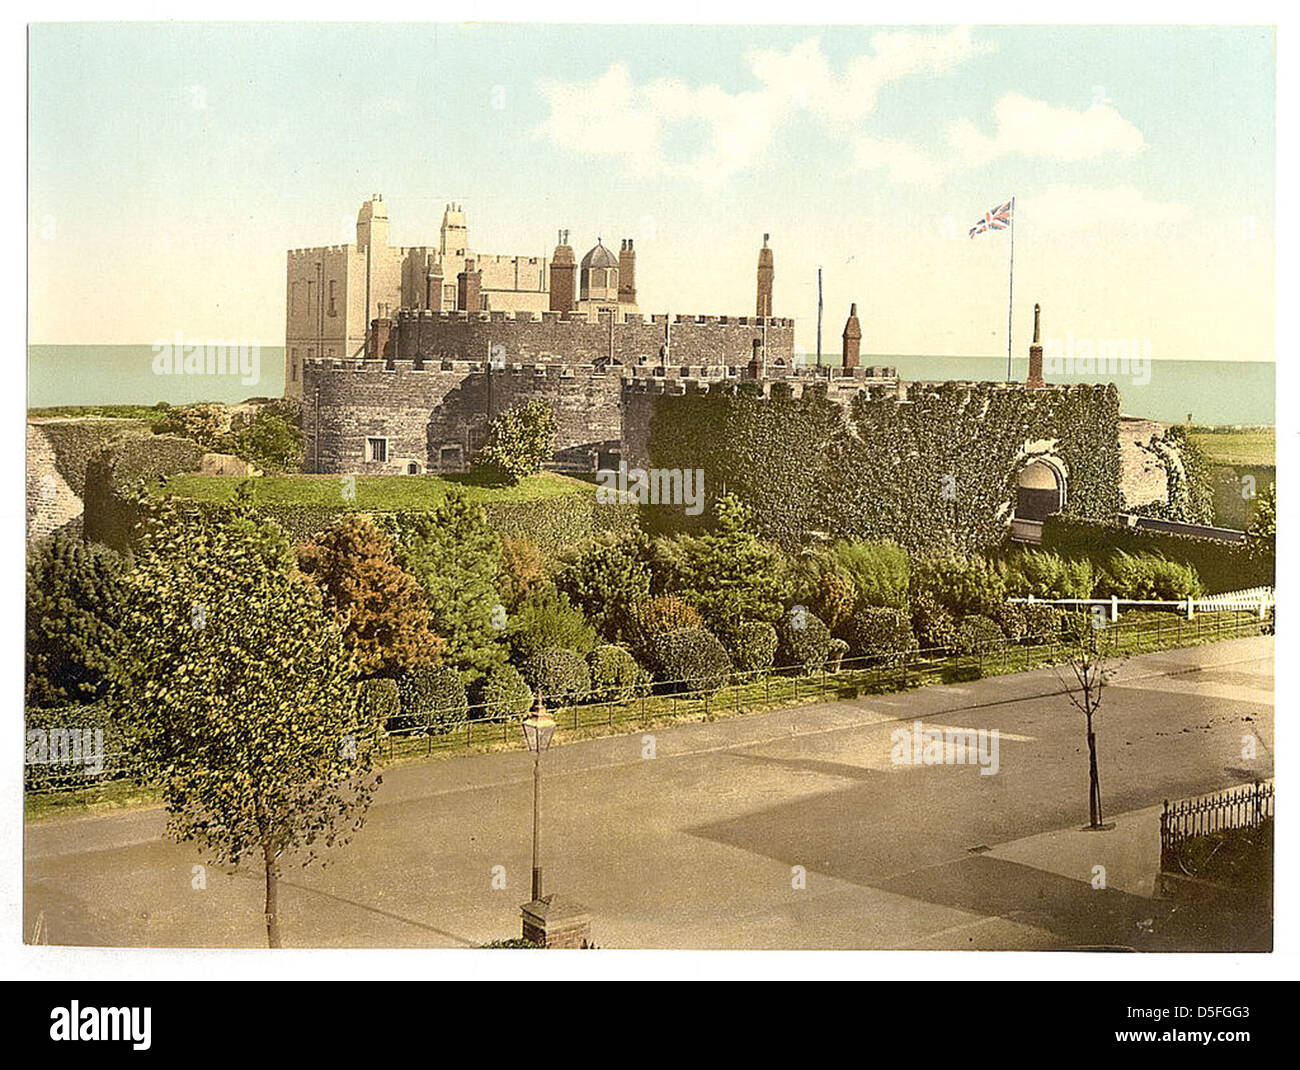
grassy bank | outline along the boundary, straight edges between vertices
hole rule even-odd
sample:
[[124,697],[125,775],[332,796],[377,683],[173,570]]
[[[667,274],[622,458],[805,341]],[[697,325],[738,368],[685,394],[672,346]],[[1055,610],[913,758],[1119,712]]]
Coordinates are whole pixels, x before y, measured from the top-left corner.
[[494,485],[472,475],[431,476],[391,475],[346,477],[314,475],[267,476],[254,478],[183,475],[170,478],[165,486],[154,490],[167,495],[206,501],[230,500],[241,483],[250,482],[255,502],[266,505],[295,505],[336,508],[342,503],[344,490],[352,491],[355,479],[355,499],[348,502],[355,508],[393,511],[429,508],[443,499],[454,487],[462,491],[470,500],[478,503],[538,501],[577,494],[595,494],[591,483],[551,472],[526,477],[514,486]]
[[1202,450],[1213,465],[1275,465],[1275,449],[1276,435],[1275,428],[1265,427],[1232,428],[1227,427],[1193,427],[1190,433],[1190,440]]

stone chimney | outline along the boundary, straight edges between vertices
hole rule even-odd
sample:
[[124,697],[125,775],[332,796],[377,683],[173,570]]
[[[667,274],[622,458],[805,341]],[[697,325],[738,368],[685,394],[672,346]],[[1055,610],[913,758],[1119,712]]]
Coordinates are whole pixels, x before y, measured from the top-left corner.
[[443,270],[440,263],[435,262],[429,267],[426,275],[425,300],[425,308],[435,311],[442,311],[444,277]]
[[465,269],[458,274],[458,298],[457,303],[458,309],[473,312],[482,311],[481,289],[482,277],[482,270],[476,270],[476,262],[472,257],[465,261]]
[[576,304],[577,286],[577,265],[573,249],[569,244],[569,230],[559,230],[558,241],[552,257],[550,269],[549,311],[566,312],[573,310]]
[[371,321],[371,335],[367,355],[368,359],[383,359],[389,356],[388,351],[392,334],[393,322],[389,314],[389,308],[387,304],[381,302],[378,306],[379,317]]
[[1043,348],[1040,341],[1040,305],[1034,304],[1034,320],[1033,339],[1030,347],[1028,375],[1026,381],[1026,387],[1033,389],[1040,389],[1046,386],[1043,376]]
[[770,318],[772,314],[774,264],[772,251],[768,245],[770,234],[764,233],[763,244],[759,254],[757,272],[757,290],[756,313],[757,317]]
[[862,332],[856,312],[856,303],[852,303],[849,315],[842,334],[842,365],[844,369],[853,369],[859,366]]
[[623,239],[619,257],[619,285],[618,298],[620,304],[636,305],[635,263],[636,258],[632,239]]

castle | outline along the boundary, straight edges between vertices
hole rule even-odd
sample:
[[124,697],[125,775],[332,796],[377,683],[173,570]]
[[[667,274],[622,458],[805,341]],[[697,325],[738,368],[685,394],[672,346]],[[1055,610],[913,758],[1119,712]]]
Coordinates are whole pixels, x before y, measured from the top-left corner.
[[[1112,426],[1118,418],[1117,394],[1052,387],[1044,382],[1037,306],[1027,383],[947,384],[901,382],[893,367],[861,366],[862,327],[853,304],[843,330],[841,362],[834,366],[808,365],[794,347],[794,320],[773,316],[775,262],[767,234],[758,253],[754,316],[643,314],[639,311],[634,243],[624,238],[617,257],[599,239],[578,263],[564,229],[551,257],[487,256],[469,250],[465,213],[459,204],[447,205],[438,247],[389,247],[385,203],[377,195],[360,208],[356,244],[289,252],[285,395],[300,399],[307,471],[322,474],[411,474],[464,472],[486,438],[493,416],[529,401],[543,400],[557,416],[552,468],[588,474],[624,462],[650,464],[681,433],[672,414],[689,412],[673,399],[690,397],[817,398],[832,402],[850,424],[875,410],[881,420],[909,408],[942,425],[929,430],[968,437],[986,416],[994,388],[1041,414],[1037,433],[1007,446],[1009,452],[983,489],[1003,522],[1031,538],[1046,515],[1069,506],[1070,467],[1090,464],[1086,449],[1069,459],[1071,431],[1060,419]],[[941,414],[933,401],[955,387],[964,401]],[[1117,484],[1118,460],[1102,474],[1089,483]],[[1106,512],[1086,494],[1077,499],[1084,512]],[[1113,432],[1101,453],[1118,458]],[[727,448],[726,430],[710,450]]]

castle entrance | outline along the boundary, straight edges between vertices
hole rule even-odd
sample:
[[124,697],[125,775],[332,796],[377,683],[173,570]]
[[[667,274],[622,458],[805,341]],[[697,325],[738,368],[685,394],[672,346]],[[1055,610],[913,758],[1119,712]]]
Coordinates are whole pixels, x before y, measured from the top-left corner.
[[1042,457],[1027,464],[1018,475],[1015,507],[1012,522],[1012,537],[1014,541],[1041,543],[1042,523],[1048,516],[1062,511],[1066,501],[1066,484],[1064,466],[1054,458]]

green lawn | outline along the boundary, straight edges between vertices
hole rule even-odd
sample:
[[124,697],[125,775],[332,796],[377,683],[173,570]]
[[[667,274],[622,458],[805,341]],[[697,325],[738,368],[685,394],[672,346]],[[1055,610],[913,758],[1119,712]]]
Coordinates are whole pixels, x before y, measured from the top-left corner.
[[[436,504],[454,487],[459,488],[474,502],[527,501],[594,493],[592,483],[549,472],[524,478],[517,486],[491,485],[472,475],[430,476],[355,476],[355,498],[347,503],[357,508],[389,511],[427,508]],[[268,505],[291,504],[337,508],[344,503],[343,492],[352,486],[344,481],[353,477],[309,475],[267,476],[245,479],[240,477],[184,475],[170,478],[165,486],[165,494],[199,500],[225,500],[231,498],[240,483],[251,482],[256,502]]]
[[1271,465],[1275,463],[1275,428],[1250,428],[1239,430],[1194,429],[1190,436],[1192,442],[1203,450],[1212,463],[1226,465]]

